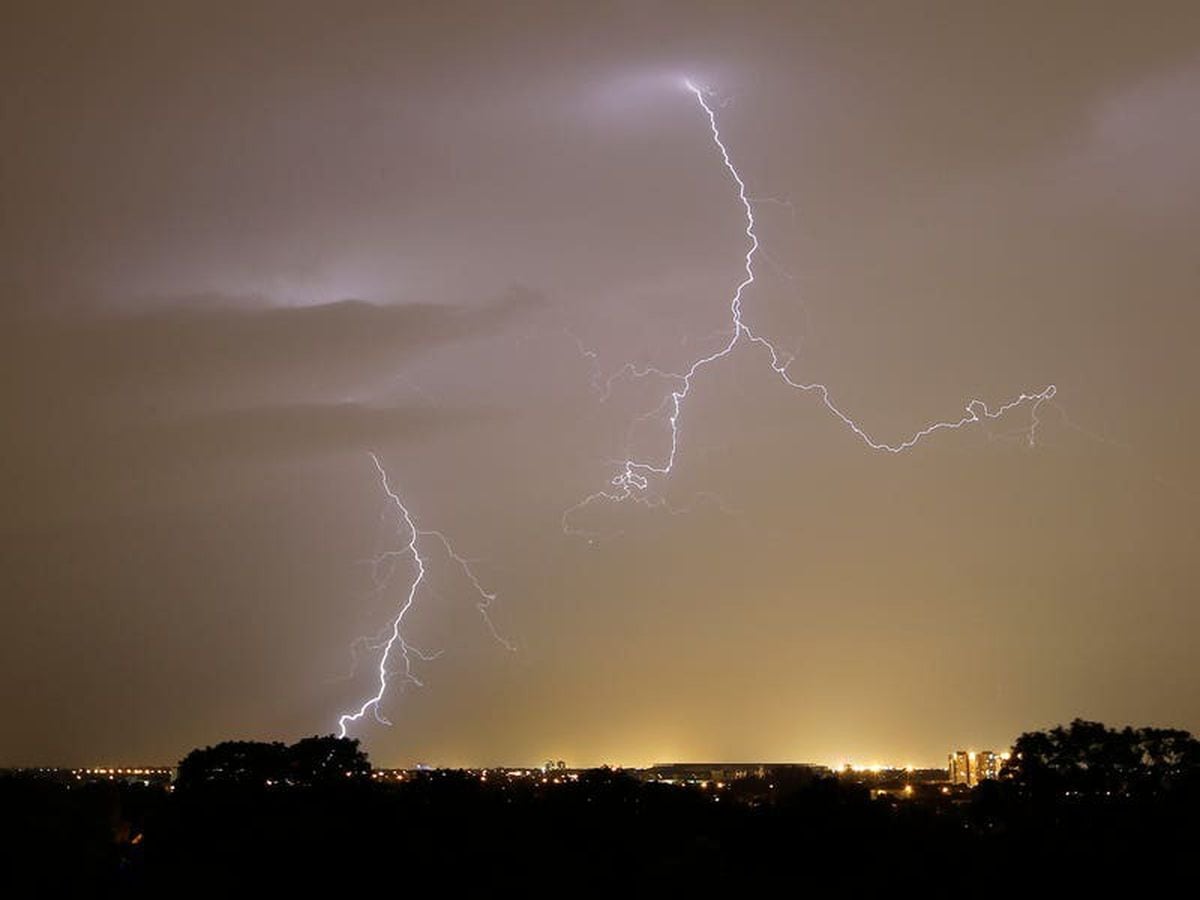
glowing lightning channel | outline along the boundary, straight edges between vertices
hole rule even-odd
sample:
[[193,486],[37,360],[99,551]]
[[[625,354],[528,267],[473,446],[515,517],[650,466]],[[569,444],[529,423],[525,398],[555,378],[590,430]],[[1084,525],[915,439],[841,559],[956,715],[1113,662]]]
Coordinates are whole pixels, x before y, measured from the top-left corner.
[[[433,660],[437,654],[426,654],[407,641],[403,634],[403,620],[414,604],[418,591],[426,581],[428,568],[419,546],[421,537],[435,537],[441,544],[449,558],[458,565],[467,580],[480,598],[476,605],[492,637],[509,651],[515,651],[516,647],[501,635],[490,616],[490,607],[498,597],[485,589],[467,559],[457,553],[446,536],[440,531],[418,529],[407,507],[391,486],[387,473],[377,455],[371,452],[370,457],[376,469],[386,496],[399,513],[407,535],[407,544],[401,550],[387,551],[376,559],[376,565],[386,559],[393,562],[400,555],[411,557],[416,572],[404,600],[391,624],[375,642],[364,642],[372,649],[382,649],[378,670],[378,687],[375,693],[361,704],[357,711],[341,715],[338,720],[339,737],[346,737],[349,724],[361,720],[370,711],[376,720],[387,725],[392,724],[380,713],[380,705],[389,685],[389,675],[396,674],[389,665],[394,650],[399,655],[403,663],[398,671],[404,681],[419,687],[423,685],[413,671],[413,657],[425,661]],[[386,578],[382,583],[376,578],[377,590],[386,587]]]
[[702,368],[729,355],[741,341],[764,348],[769,355],[771,368],[787,386],[800,391],[817,393],[825,407],[871,449],[896,454],[906,451],[928,436],[943,430],[957,430],[967,425],[1000,418],[1013,409],[1027,403],[1032,403],[1028,443],[1033,446],[1039,421],[1038,408],[1055,396],[1057,389],[1053,383],[1037,393],[1023,393],[993,409],[981,400],[973,399],[967,403],[964,415],[957,419],[936,422],[920,429],[903,441],[890,443],[876,439],[832,401],[829,390],[824,384],[797,382],[787,373],[794,357],[780,353],[767,338],[754,332],[742,319],[742,300],[745,290],[755,282],[754,261],[761,246],[755,228],[753,202],[721,136],[715,112],[706,99],[706,92],[687,79],[685,86],[694,96],[708,119],[712,140],[721,156],[723,164],[737,186],[739,200],[745,212],[745,233],[750,243],[744,257],[744,276],[731,296],[732,335],[721,349],[695,360],[685,372],[673,373],[652,367],[640,368],[628,363],[607,380],[602,399],[607,397],[615,381],[625,377],[636,379],[652,376],[675,382],[676,386],[651,415],[669,409],[670,445],[664,459],[658,463],[629,458],[619,462],[620,470],[610,481],[610,489],[595,492],[567,510],[563,516],[563,528],[569,533],[577,533],[568,523],[573,514],[598,501],[621,502],[630,500],[654,507],[662,504],[645,495],[652,476],[668,476],[672,470],[678,453],[679,425],[683,402],[691,391],[693,379]]

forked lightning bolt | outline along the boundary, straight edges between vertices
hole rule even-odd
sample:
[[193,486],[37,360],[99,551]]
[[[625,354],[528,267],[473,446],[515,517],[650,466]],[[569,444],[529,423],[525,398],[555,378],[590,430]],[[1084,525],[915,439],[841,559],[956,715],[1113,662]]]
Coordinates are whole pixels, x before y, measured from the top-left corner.
[[[411,558],[414,574],[397,614],[375,644],[368,641],[368,646],[382,650],[378,667],[378,679],[376,692],[363,702],[356,711],[343,714],[338,719],[339,737],[345,737],[351,723],[361,720],[369,712],[382,724],[391,724],[380,712],[380,706],[387,691],[390,675],[399,674],[405,682],[418,686],[422,684],[413,671],[413,657],[427,661],[434,657],[422,652],[407,641],[403,633],[404,619],[415,603],[419,590],[427,582],[428,563],[420,547],[421,538],[435,538],[441,544],[449,558],[457,565],[479,598],[476,605],[492,637],[509,651],[516,647],[500,635],[490,616],[490,608],[497,596],[485,589],[467,560],[456,552],[447,537],[440,531],[418,529],[406,505],[391,486],[387,473],[377,455],[371,452],[370,457],[376,469],[388,501],[399,515],[402,539],[405,543],[402,549],[387,551],[374,561],[377,565],[385,560],[392,562],[403,555]],[[386,580],[376,583],[377,588],[385,586]],[[399,656],[399,664],[395,667],[394,654]]]
[[654,461],[630,457],[619,462],[619,471],[610,479],[610,488],[593,493],[566,511],[563,517],[564,531],[576,532],[569,522],[573,515],[594,503],[632,501],[651,506],[662,506],[661,498],[652,498],[648,492],[652,477],[669,475],[674,466],[679,448],[679,423],[685,399],[689,396],[695,376],[703,368],[731,354],[741,342],[756,346],[767,352],[772,370],[788,387],[818,396],[825,407],[871,449],[896,454],[906,451],[928,436],[943,430],[955,430],[971,424],[998,419],[1013,409],[1027,403],[1032,404],[1028,441],[1032,446],[1036,435],[1039,407],[1054,397],[1058,389],[1052,384],[1035,393],[1022,393],[992,409],[981,400],[973,399],[966,404],[965,413],[956,419],[936,422],[920,429],[904,440],[892,443],[877,439],[834,403],[825,384],[797,382],[787,373],[793,359],[780,353],[770,340],[752,330],[743,318],[742,301],[745,290],[755,282],[754,262],[760,248],[754,215],[754,204],[721,136],[715,111],[708,101],[706,92],[689,80],[684,85],[695,97],[708,121],[712,139],[726,169],[736,186],[745,217],[748,246],[744,256],[744,276],[735,289],[730,300],[731,334],[721,349],[696,359],[684,372],[669,372],[653,367],[640,368],[628,363],[606,381],[602,397],[607,397],[614,382],[621,378],[659,377],[676,385],[658,408],[648,415],[666,413],[670,431],[669,447],[661,459]]

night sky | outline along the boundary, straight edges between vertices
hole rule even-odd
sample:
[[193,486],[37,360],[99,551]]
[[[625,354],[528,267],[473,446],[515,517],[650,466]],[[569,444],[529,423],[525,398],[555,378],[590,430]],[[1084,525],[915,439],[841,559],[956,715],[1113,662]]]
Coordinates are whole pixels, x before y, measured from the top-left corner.
[[[390,588],[373,591],[371,557],[406,545],[369,454],[376,453],[419,527],[444,531],[496,599],[490,611],[509,653],[482,622],[471,586],[437,543],[424,544],[430,570],[404,626],[423,688],[395,682],[380,707],[392,728],[368,720],[351,728],[378,764],[646,763],[679,758],[937,764],[952,747],[1006,747],[1019,732],[1081,717],[1200,730],[1198,390],[1200,383],[1200,14],[1194,3],[7,4],[0,23],[0,415],[3,419],[0,509],[0,765],[175,761],[192,747],[230,738],[288,739],[330,730],[373,692],[378,655],[350,653],[355,639],[387,627],[413,574],[402,557]],[[595,388],[627,363],[676,371],[723,344],[748,242],[739,198],[685,77],[708,89],[725,141],[752,198],[762,247],[742,314],[879,441],[898,442],[978,398],[992,404],[1056,384],[1030,445],[1031,404],[988,423],[933,435],[902,455],[871,450],[813,396],[782,385],[761,349],[742,346],[698,375],[683,410],[675,469],[650,488],[658,506],[602,503],[561,516],[614,477],[627,454],[661,460],[671,437],[658,408],[670,386],[654,377]]]

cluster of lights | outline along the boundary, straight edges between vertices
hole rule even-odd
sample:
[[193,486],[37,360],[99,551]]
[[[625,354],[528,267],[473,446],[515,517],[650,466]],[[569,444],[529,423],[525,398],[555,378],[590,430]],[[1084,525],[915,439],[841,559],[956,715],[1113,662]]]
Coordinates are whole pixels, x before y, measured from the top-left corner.
[[406,780],[406,772],[402,770],[373,770],[371,774],[371,778],[380,782],[386,782],[390,781],[399,782]]
[[895,765],[886,765],[875,763],[867,765],[858,765],[848,762],[844,762],[830,766],[833,771],[848,772],[859,774],[878,774],[886,772],[895,772],[902,771],[909,774],[915,772],[915,767],[910,764],[901,766]]
[[[724,790],[727,786],[725,782],[700,779],[684,779],[663,778],[657,779],[655,783],[673,785],[695,786],[704,789],[714,788],[718,790]],[[769,788],[773,789],[775,785],[771,784]]]
[[[546,785],[558,785],[578,783],[580,776],[578,772],[559,769],[530,768],[514,769],[498,768],[494,769],[462,770],[469,774],[475,776],[481,784],[526,781]],[[413,776],[415,770],[397,769],[377,769],[372,771],[371,778],[378,783],[395,783],[409,781]],[[445,774],[453,770],[437,770],[417,769],[420,774],[437,776]]]

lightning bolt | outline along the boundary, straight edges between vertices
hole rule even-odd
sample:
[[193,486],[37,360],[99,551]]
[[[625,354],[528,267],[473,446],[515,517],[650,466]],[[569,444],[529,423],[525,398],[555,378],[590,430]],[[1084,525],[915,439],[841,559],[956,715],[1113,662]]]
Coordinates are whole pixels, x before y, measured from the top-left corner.
[[[1039,422],[1038,412],[1041,405],[1053,399],[1058,390],[1052,383],[1037,393],[1023,393],[992,408],[983,401],[972,398],[959,418],[935,422],[920,429],[904,440],[892,443],[878,439],[834,403],[827,385],[793,380],[788,371],[794,358],[778,351],[769,339],[757,333],[743,320],[743,294],[755,281],[754,261],[761,248],[754,216],[754,204],[722,138],[716,115],[705,91],[687,79],[684,86],[693,94],[708,121],[711,138],[736,189],[745,217],[745,233],[748,243],[743,262],[744,275],[730,298],[731,332],[725,344],[716,351],[695,359],[684,372],[669,372],[653,367],[640,368],[628,363],[608,379],[601,399],[607,398],[615,381],[623,378],[638,379],[654,376],[675,384],[660,406],[643,417],[666,414],[670,432],[669,450],[657,461],[628,457],[618,462],[619,470],[611,479],[608,488],[591,494],[564,512],[561,522],[566,533],[585,534],[570,526],[572,516],[597,502],[635,502],[652,507],[662,506],[662,501],[648,494],[652,478],[664,478],[672,472],[679,450],[679,421],[696,375],[706,367],[730,355],[742,343],[763,349],[768,357],[771,369],[787,387],[818,396],[825,408],[872,450],[894,454],[903,453],[933,434],[1003,417],[1007,412],[1026,404],[1032,404],[1028,443],[1033,447]],[[595,353],[588,354],[595,365]]]
[[[419,590],[427,581],[429,563],[420,546],[422,538],[435,538],[444,550],[447,556],[459,569],[479,598],[475,605],[492,637],[510,652],[517,648],[500,634],[490,615],[490,608],[497,598],[496,594],[485,589],[466,558],[459,554],[442,531],[419,529],[399,494],[392,488],[387,472],[377,455],[369,453],[388,501],[398,512],[404,545],[401,549],[386,551],[375,559],[372,576],[379,591],[386,587],[399,559],[409,557],[415,571],[403,601],[389,626],[372,641],[357,640],[355,646],[365,643],[369,648],[382,650],[378,666],[377,690],[354,711],[342,714],[338,720],[338,737],[345,737],[351,724],[363,719],[369,711],[381,724],[392,724],[381,713],[380,706],[389,686],[389,677],[398,673],[403,682],[420,687],[422,683],[414,672],[413,660],[430,661],[438,655],[423,652],[406,639],[403,632],[404,619],[415,603]],[[390,567],[383,578],[379,578],[378,569],[385,561]],[[393,656],[400,658],[399,668],[393,669]]]

